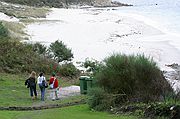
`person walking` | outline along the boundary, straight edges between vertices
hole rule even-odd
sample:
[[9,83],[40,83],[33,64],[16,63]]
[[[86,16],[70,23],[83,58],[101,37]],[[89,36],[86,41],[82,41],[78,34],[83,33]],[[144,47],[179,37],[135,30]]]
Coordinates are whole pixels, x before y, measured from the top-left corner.
[[[56,78],[55,73],[52,73],[52,76],[50,77],[50,80],[49,80],[49,85],[52,90],[52,93],[51,93],[52,100],[57,100],[57,99],[60,99],[58,97],[57,91],[58,91],[58,86],[59,84],[58,84],[58,79]],[[55,96],[53,96],[55,94]],[[54,94],[53,93],[54,93]]]
[[41,72],[39,75],[38,80],[37,78],[37,82],[39,86],[41,93],[41,101],[44,101],[45,99],[45,87],[43,85],[43,81],[46,82],[46,77],[45,79],[44,73]]
[[29,87],[30,91],[30,95],[32,99],[32,100],[37,99],[37,95],[36,86],[36,72],[32,71],[30,75],[29,74],[29,78],[25,81],[25,86],[26,84],[28,89]]

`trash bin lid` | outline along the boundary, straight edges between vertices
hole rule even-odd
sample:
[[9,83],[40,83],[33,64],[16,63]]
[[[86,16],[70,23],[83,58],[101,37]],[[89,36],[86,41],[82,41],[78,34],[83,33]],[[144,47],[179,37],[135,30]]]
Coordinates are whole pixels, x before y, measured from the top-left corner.
[[90,78],[89,76],[80,76],[79,80],[84,80]]
[[92,78],[89,77],[84,80],[91,81],[92,81]]

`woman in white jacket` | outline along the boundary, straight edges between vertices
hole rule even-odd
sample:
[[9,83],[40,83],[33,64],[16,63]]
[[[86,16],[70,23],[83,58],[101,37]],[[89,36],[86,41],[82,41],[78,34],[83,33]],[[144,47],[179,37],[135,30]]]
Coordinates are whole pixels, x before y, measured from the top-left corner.
[[46,83],[46,78],[44,77],[44,73],[41,72],[39,75],[39,77],[37,79],[37,83],[39,86],[41,93],[41,101],[44,101],[45,91],[45,87],[42,85],[43,79]]

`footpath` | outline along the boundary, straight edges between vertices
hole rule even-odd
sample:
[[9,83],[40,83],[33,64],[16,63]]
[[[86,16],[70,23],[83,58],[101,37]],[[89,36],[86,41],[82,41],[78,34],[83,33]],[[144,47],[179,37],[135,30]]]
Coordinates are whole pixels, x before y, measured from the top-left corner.
[[[86,103],[85,102],[85,100],[81,100],[72,102],[62,103],[64,104],[60,103],[51,103],[53,104],[49,103],[49,104],[45,102],[52,101],[50,100],[54,99],[54,95],[55,97],[53,90],[49,89],[47,89],[46,92],[46,99],[45,101],[41,101],[37,103],[35,103],[31,106],[16,106],[4,107],[0,107],[0,110],[8,110],[21,111],[38,110],[48,109],[57,108],[65,107],[70,106],[82,104]],[[66,98],[68,98],[72,96],[76,96],[80,95],[80,87],[78,86],[70,86],[66,87],[60,87],[58,91],[58,100],[62,100]],[[55,99],[54,101],[56,101]]]
[[[80,87],[78,86],[69,86],[67,87],[61,87],[59,88],[57,94],[58,92],[58,99],[62,99],[67,98],[71,96],[75,96],[80,95]],[[54,90],[47,90],[47,92],[46,96],[48,100],[50,100],[55,99],[55,95],[53,91]]]

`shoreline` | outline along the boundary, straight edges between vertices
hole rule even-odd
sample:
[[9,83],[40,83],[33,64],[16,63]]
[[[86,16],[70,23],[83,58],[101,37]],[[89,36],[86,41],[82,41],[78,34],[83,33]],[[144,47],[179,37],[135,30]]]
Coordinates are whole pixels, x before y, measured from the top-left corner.
[[[86,55],[88,58],[88,53],[90,54],[89,56],[95,59],[102,59],[103,57],[96,58],[101,54],[106,57],[110,52],[110,54],[114,52],[119,52],[119,51],[123,53],[124,49],[122,48],[118,48],[119,46],[126,47],[126,49],[136,51],[140,47],[147,43],[145,42],[154,42],[155,45],[158,41],[160,45],[156,48],[159,53],[159,47],[161,47],[160,43],[166,41],[172,41],[167,38],[163,39],[169,34],[164,33],[161,29],[156,29],[156,27],[145,19],[138,20],[136,15],[129,17],[129,14],[125,14],[121,13],[118,14],[109,8],[101,10],[81,9],[63,9],[53,8],[51,13],[47,16],[46,20],[59,20],[59,22],[52,23],[35,23],[27,26],[27,28],[32,37],[31,41],[38,41],[38,39],[44,39],[40,42],[48,42],[47,44],[54,41],[58,39],[62,40],[69,47],[73,50],[75,54],[75,58],[79,56],[76,54]],[[37,29],[41,30],[45,33],[47,33],[45,38],[42,36],[36,36],[42,33],[36,33]],[[87,51],[93,49],[97,51],[99,54],[93,55],[93,52]],[[133,49],[131,45],[134,47],[133,41],[134,43],[138,42],[139,46]],[[145,51],[139,49],[140,52],[145,52],[149,49],[144,49]],[[54,33],[50,34],[53,31],[58,31],[58,34]],[[180,63],[180,61],[176,62],[171,59],[173,63]],[[48,40],[47,37],[54,39],[51,41]],[[174,48],[175,54],[179,53]],[[85,59],[85,57],[80,57],[79,59]],[[166,47],[170,44],[166,42]],[[85,52],[80,52],[81,48]],[[170,45],[169,48],[172,49],[172,45]],[[100,53],[96,50],[102,50]],[[43,30],[46,28],[51,30]],[[114,44],[116,48],[112,48]],[[96,46],[93,47],[93,42]],[[129,44],[125,46],[122,44]],[[92,36],[96,34],[96,37]],[[154,40],[150,39],[154,37]],[[159,55],[156,52],[155,55]],[[143,17],[142,15],[139,19]],[[145,24],[148,22],[149,24]],[[104,54],[102,48],[105,53]],[[86,39],[86,41],[83,40]]]
[[[63,41],[66,45],[72,49],[74,55],[74,59],[73,61],[78,68],[79,65],[75,63],[80,61],[84,62],[86,58],[93,59],[100,61],[114,53],[120,53],[129,55],[132,54],[144,54],[148,57],[152,57],[157,64],[164,73],[165,77],[169,82],[176,92],[180,86],[180,82],[172,79],[177,76],[179,71],[167,66],[175,63],[180,64],[180,51],[175,46],[179,44],[173,42],[180,38],[175,36],[169,33],[163,31],[163,29],[155,27],[155,24],[148,19],[143,16],[137,18],[138,15],[129,16],[129,14],[120,13],[108,8],[101,10],[93,8],[94,9],[60,9],[54,8],[50,14],[45,18],[48,20],[59,20],[59,22],[41,23],[35,23],[28,26],[29,32],[32,37],[32,41],[39,41],[39,39],[44,39],[40,42],[44,42],[47,46],[48,45],[58,39]],[[54,31],[58,31],[57,33]]]

